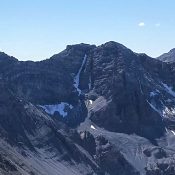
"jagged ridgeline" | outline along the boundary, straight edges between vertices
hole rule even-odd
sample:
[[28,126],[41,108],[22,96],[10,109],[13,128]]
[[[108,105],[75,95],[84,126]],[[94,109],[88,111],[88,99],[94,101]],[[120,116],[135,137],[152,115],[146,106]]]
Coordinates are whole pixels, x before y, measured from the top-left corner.
[[70,45],[62,52],[53,56],[49,59],[37,62],[29,61],[19,61],[15,58],[9,56],[4,53],[0,53],[0,148],[0,174],[5,175],[100,175],[170,175],[175,174],[175,66],[174,49],[156,59],[143,54],[135,53],[121,44],[112,41],[99,46],[84,44]]

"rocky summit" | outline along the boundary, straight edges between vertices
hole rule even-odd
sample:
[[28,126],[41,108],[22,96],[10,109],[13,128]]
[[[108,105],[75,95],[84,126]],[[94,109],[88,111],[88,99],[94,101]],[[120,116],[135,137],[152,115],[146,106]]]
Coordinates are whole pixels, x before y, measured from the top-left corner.
[[29,61],[21,61],[4,53],[0,52],[0,174],[5,175],[175,175],[175,74],[174,49],[158,58],[152,58],[144,54],[136,53],[121,44],[111,41],[99,46],[84,44],[70,45],[63,51],[45,60],[37,62]]
[[175,48],[171,50],[167,53],[165,53],[157,58],[158,59],[165,62],[171,62],[169,63],[175,62]]

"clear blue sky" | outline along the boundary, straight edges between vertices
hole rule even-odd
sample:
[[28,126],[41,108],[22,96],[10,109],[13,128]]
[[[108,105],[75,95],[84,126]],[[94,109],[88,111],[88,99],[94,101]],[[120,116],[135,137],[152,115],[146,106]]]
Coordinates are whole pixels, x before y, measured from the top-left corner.
[[87,43],[99,45],[111,40],[119,42],[137,52],[144,52],[154,57],[166,52],[175,47],[175,0],[0,0],[0,50],[16,57],[20,60],[29,60],[27,59],[38,60],[45,59],[62,50],[69,44],[82,43]]

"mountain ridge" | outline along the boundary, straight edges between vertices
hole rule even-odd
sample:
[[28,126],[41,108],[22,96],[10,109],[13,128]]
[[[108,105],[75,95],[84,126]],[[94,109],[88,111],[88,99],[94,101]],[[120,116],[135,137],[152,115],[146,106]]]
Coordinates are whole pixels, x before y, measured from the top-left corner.
[[171,49],[168,53],[165,53],[158,57],[156,58],[158,59],[165,62],[170,62],[171,63],[175,62],[175,48]]
[[[31,59],[24,61],[26,60],[19,60],[17,61],[26,62],[31,62],[29,61],[34,62],[39,62],[44,61],[56,56],[56,55],[60,54],[66,50],[67,49],[74,47],[74,48],[77,47],[85,46],[89,47],[87,46],[94,48],[92,47],[96,48],[94,47],[99,47],[106,44],[110,44],[114,43],[112,44],[118,44],[122,49],[122,47],[129,50],[132,50],[122,44],[118,42],[114,41],[109,41],[107,42],[106,42],[103,44],[98,45],[85,43],[73,44],[66,45],[65,49],[62,51],[61,51],[58,53],[52,55],[48,58],[44,58],[38,61],[36,61]],[[16,60],[18,59],[14,57],[9,55],[9,54],[2,51],[0,51],[0,55],[1,53],[6,55],[7,55],[7,56],[15,58]],[[134,52],[134,53],[142,55],[143,54],[147,56],[149,56],[145,53],[140,53]],[[148,57],[155,58],[151,56],[150,56]],[[169,51],[173,50],[175,49],[172,49]],[[158,58],[161,56],[157,57]]]
[[[80,44],[69,46],[62,52],[53,56],[49,59],[35,62],[31,61],[19,61],[8,58],[7,61],[0,61],[0,88],[1,92],[0,109],[0,118],[1,142],[0,147],[5,153],[0,152],[0,171],[3,175],[16,173],[18,175],[25,174],[45,175],[49,174],[54,175],[62,174],[105,175],[148,175],[163,174],[170,175],[175,173],[174,161],[175,121],[175,67],[174,63],[166,63],[150,57],[145,54],[138,54],[119,43],[111,41],[99,46],[84,44]],[[9,150],[15,149],[14,156]],[[22,161],[23,165],[17,164],[18,160]]]

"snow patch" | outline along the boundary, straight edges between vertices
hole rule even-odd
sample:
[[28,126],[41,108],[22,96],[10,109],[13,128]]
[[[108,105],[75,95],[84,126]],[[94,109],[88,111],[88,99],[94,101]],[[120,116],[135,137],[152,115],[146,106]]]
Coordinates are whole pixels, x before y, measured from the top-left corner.
[[96,130],[96,128],[92,125],[89,127],[94,130]]
[[164,87],[166,91],[167,92],[174,97],[175,97],[175,92],[173,91],[173,87],[171,87],[164,83],[161,84],[164,86]]
[[171,130],[172,133],[175,137],[175,131]]
[[150,92],[150,97],[153,97],[157,95],[157,93],[153,91],[154,92]]
[[155,111],[162,117],[175,117],[175,108],[171,108],[173,107],[170,108],[169,106],[169,108],[162,103],[163,106],[161,106],[161,109],[156,108],[154,105],[147,100],[147,101],[151,108]]
[[92,106],[93,102],[92,100],[91,100],[89,100],[89,104],[91,104]]
[[155,91],[150,92],[150,97],[155,97],[153,96],[159,95],[157,94],[161,92],[160,91],[156,89]]
[[168,116],[173,117],[171,116],[175,116],[175,108],[169,108],[165,106],[163,110],[163,115],[164,117]]
[[77,90],[80,96],[81,93],[81,90],[79,89],[80,79],[80,75],[85,64],[86,63],[87,55],[85,55],[81,66],[77,74],[74,79],[74,86]]
[[168,129],[165,127],[166,133],[169,133]]
[[61,104],[47,105],[39,105],[39,107],[43,108],[45,111],[47,113],[51,115],[52,115],[56,112],[60,112],[58,113],[64,117],[66,117],[68,113],[65,111],[66,106],[67,107],[71,109],[73,108],[73,106],[67,103],[63,102],[59,103]]
[[86,99],[85,104],[87,108],[94,103],[93,102],[92,100],[87,100]]

